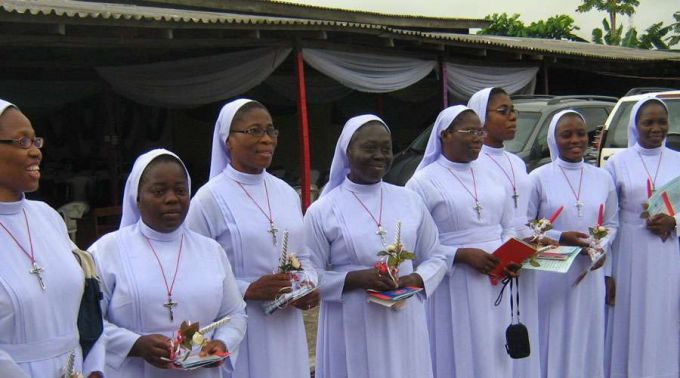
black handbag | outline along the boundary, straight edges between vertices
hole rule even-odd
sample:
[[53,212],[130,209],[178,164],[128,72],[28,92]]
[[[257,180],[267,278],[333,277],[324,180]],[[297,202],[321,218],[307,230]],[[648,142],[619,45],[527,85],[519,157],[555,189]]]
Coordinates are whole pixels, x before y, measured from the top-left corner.
[[78,249],[74,249],[73,254],[83,270],[85,278],[84,290],[80,305],[77,323],[79,334],[83,358],[84,359],[103,332],[103,324],[102,311],[100,306],[100,302],[103,297],[100,289],[99,280],[96,274],[96,269],[93,258],[88,252]]
[[[510,357],[514,359],[519,359],[527,357],[530,355],[530,344],[528,330],[525,325],[520,322],[519,297],[519,281],[518,277],[513,278],[509,277],[503,281],[503,286],[496,301],[495,305],[498,306],[502,300],[502,295],[505,288],[509,283],[510,289],[511,323],[506,330],[506,343],[505,348]],[[517,323],[514,323],[515,319],[514,303],[512,295],[513,289],[513,279],[516,283],[517,288],[516,293],[516,300],[517,312],[516,310]]]

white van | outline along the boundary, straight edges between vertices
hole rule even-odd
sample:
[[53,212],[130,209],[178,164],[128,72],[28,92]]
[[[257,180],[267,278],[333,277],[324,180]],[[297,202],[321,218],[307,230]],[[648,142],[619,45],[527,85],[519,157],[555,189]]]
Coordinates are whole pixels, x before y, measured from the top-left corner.
[[[599,148],[599,165],[604,167],[604,162],[613,154],[627,147],[627,129],[630,113],[633,106],[638,100],[650,95],[650,93],[645,94],[635,95],[623,97],[619,100],[607,119],[604,128],[600,141]],[[669,110],[669,128],[666,145],[670,148],[680,151],[680,90],[672,91],[651,93],[666,103]]]

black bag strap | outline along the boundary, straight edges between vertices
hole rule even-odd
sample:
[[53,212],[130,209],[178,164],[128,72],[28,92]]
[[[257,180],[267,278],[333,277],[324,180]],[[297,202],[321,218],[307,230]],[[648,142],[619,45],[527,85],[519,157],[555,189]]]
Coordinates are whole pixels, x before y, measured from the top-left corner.
[[[521,322],[520,321],[520,310],[519,287],[519,277],[507,277],[501,281],[503,285],[495,302],[494,303],[495,306],[499,306],[502,302],[504,290],[508,285],[510,288],[510,296],[511,318],[511,323],[515,323],[515,311],[514,307],[516,302],[517,311],[516,309],[517,323]],[[513,300],[513,280],[516,286],[515,296],[515,300]]]

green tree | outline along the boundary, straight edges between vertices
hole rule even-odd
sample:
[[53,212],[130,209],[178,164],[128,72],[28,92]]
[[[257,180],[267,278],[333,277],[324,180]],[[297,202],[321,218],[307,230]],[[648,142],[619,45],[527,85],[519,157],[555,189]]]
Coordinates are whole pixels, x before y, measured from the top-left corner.
[[675,20],[675,23],[671,24],[672,31],[674,35],[672,35],[667,38],[668,44],[669,46],[673,46],[679,43],[680,43],[680,11],[676,11],[673,16]]
[[499,14],[495,13],[484,18],[491,22],[489,26],[479,31],[477,34],[541,38],[548,39],[562,39],[587,42],[573,33],[575,30],[579,30],[579,27],[575,25],[575,21],[569,15],[556,15],[544,20],[533,22],[527,26],[519,19],[519,14],[514,14],[511,16],[505,13]]
[[485,16],[485,20],[491,21],[489,26],[480,30],[478,34],[511,36],[526,37],[526,28],[523,22],[519,20],[519,14],[514,14],[510,16],[506,13],[499,14],[497,13]]
[[617,45],[621,44],[623,32],[623,26],[617,24],[617,15],[623,15],[630,16],[634,14],[637,6],[639,6],[639,0],[582,0],[582,4],[577,7],[577,12],[583,13],[588,12],[594,9],[607,12],[610,20],[603,20],[604,32],[593,30],[593,41],[597,42],[596,38],[596,34],[602,34],[602,39],[608,44],[613,45]]

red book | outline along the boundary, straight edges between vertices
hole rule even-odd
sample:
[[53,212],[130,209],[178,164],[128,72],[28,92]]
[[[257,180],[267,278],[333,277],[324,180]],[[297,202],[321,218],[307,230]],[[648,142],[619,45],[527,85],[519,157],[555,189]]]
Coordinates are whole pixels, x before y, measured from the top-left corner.
[[519,265],[523,264],[525,260],[532,256],[537,251],[534,247],[527,243],[515,238],[511,238],[502,245],[493,253],[500,261],[493,271],[489,273],[491,282],[494,286],[495,285],[506,277],[504,270],[510,264],[515,263]]

